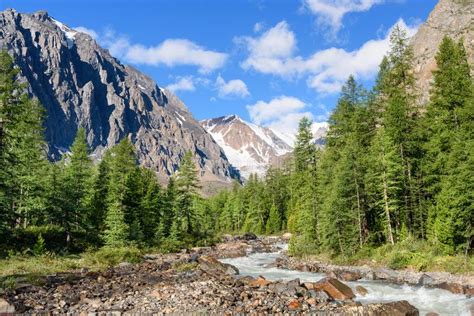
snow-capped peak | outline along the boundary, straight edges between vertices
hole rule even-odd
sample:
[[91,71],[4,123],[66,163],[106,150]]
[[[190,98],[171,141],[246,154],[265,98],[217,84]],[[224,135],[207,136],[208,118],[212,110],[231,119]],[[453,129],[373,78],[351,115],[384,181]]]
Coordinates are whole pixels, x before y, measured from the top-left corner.
[[59,27],[61,31],[65,34],[68,46],[68,48],[72,48],[72,47],[74,44],[75,35],[79,32],[54,19],[51,20]]
[[274,131],[269,128],[260,126],[246,121],[236,115],[229,115],[212,119],[202,121],[201,125],[211,134],[214,139],[223,149],[230,162],[239,169],[243,177],[247,177],[252,173],[263,175],[269,165],[273,164],[282,156],[292,151],[292,147],[280,138]]

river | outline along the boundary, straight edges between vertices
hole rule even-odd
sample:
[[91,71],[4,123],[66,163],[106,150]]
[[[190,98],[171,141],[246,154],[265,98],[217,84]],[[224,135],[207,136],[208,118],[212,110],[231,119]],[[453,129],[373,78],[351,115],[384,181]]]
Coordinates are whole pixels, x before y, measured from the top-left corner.
[[[344,282],[354,289],[358,284],[364,287],[368,290],[368,294],[364,297],[357,294],[356,300],[362,303],[389,302],[393,301],[406,300],[418,309],[421,315],[431,312],[435,312],[441,315],[470,315],[470,306],[474,304],[474,298],[468,298],[463,295],[454,294],[448,291],[439,289],[416,286],[391,284],[383,281],[363,280],[352,282]],[[289,270],[273,267],[268,267],[282,254],[278,253],[254,253],[245,257],[225,259],[220,261],[231,264],[238,268],[241,275],[247,275],[255,277],[262,276],[269,280],[292,280],[298,278],[303,282],[315,282],[326,276],[321,273],[304,272],[293,270]]]

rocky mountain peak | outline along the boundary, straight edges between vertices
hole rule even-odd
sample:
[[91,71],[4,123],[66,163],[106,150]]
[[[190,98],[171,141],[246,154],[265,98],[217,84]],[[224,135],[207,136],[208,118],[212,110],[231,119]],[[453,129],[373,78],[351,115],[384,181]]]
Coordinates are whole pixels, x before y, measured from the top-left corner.
[[244,120],[237,115],[230,115],[201,121],[201,125],[211,134],[216,141],[223,149],[232,164],[240,170],[242,176],[247,177],[252,173],[263,175],[269,165],[273,164],[282,156],[292,151],[292,147],[281,139],[272,129],[255,125]]
[[114,145],[123,137],[129,137],[135,146],[141,164],[155,170],[163,182],[177,170],[181,159],[187,151],[193,152],[203,181],[213,183],[230,183],[231,178],[239,178],[238,173],[230,164],[221,148],[193,117],[181,100],[171,92],[160,88],[152,79],[132,67],[123,64],[112,56],[87,34],[79,32],[52,18],[44,10],[31,14],[23,14],[11,9],[0,12],[0,46],[5,47],[13,57],[21,72],[20,79],[28,83],[28,89],[32,96],[36,96],[46,109],[45,133],[49,148],[49,154],[52,159],[59,159],[72,143],[78,127],[86,128],[87,139],[95,157],[100,158],[106,149]]

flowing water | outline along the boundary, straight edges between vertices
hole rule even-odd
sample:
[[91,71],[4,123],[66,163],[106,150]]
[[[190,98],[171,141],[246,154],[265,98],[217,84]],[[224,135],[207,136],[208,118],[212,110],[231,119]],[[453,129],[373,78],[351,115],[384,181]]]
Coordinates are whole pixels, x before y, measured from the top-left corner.
[[[435,312],[441,315],[470,315],[470,306],[474,304],[474,298],[470,299],[463,295],[457,295],[445,290],[406,285],[397,285],[381,281],[365,280],[361,280],[354,282],[347,282],[348,285],[354,289],[356,285],[361,285],[367,289],[368,293],[365,297],[357,296],[355,300],[365,303],[388,302],[402,300],[406,300],[419,309],[421,315],[431,312]],[[249,275],[255,277],[262,275],[269,280],[291,280],[298,278],[303,282],[315,282],[326,276],[321,273],[303,272],[272,267],[271,265],[281,253],[255,253],[245,257],[225,259],[220,261],[231,264],[235,266],[239,269],[241,275]]]

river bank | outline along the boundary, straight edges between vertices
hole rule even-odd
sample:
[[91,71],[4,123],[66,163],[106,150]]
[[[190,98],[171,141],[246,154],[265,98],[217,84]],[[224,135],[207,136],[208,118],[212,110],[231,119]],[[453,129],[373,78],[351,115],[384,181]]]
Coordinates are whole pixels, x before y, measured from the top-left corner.
[[[123,262],[116,266],[100,272],[91,272],[86,269],[44,276],[34,284],[19,282],[12,288],[2,293],[0,301],[0,312],[35,313],[183,313],[195,312],[227,314],[242,313],[265,313],[263,314],[317,312],[376,315],[391,313],[399,315],[418,315],[416,308],[406,301],[400,300],[394,303],[382,302],[365,302],[360,299],[364,290],[364,286],[356,287],[336,278],[348,280],[341,274],[324,279],[324,275],[311,272],[316,266],[312,264],[299,262],[293,258],[288,258],[281,254],[282,238],[255,238],[251,235],[230,238],[226,241],[213,247],[194,248],[186,252],[171,254],[148,254],[143,256],[143,262],[137,265]],[[277,269],[280,274],[282,270],[289,275],[281,281],[268,277],[257,277],[261,270],[265,273]],[[251,269],[257,269],[258,273],[253,276],[238,265],[226,264],[230,259],[238,263],[243,260],[250,260]],[[255,256],[265,259],[263,264],[253,261]],[[307,276],[315,277],[309,282]]]

